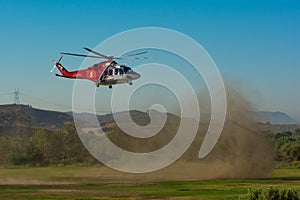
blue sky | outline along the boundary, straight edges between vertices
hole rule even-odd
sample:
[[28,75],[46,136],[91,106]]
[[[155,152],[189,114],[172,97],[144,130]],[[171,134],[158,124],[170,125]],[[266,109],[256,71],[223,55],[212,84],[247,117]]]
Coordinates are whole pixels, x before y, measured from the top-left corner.
[[[299,87],[300,59],[300,1],[219,1],[215,0],[209,1],[146,1],[51,1],[0,1],[0,17],[1,29],[0,33],[1,75],[0,94],[11,92],[16,86],[22,92],[21,101],[25,104],[32,104],[36,107],[66,111],[70,109],[73,81],[59,79],[49,72],[52,66],[48,58],[57,58],[60,51],[67,51],[83,53],[82,48],[86,46],[92,48],[110,36],[129,29],[148,26],[169,28],[183,33],[193,38],[205,48],[214,60],[223,76],[233,84],[238,84],[259,110],[278,111],[286,112],[300,121],[300,110],[299,106],[300,92]],[[79,58],[64,58],[63,63],[71,69],[76,69],[83,60]],[[0,104],[12,103],[12,96],[6,95],[0,95]],[[98,92],[107,93],[107,88],[100,88]]]

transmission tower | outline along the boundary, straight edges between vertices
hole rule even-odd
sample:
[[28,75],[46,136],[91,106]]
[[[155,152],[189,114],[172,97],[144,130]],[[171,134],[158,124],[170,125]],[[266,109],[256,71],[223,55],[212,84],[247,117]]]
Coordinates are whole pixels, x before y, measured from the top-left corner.
[[16,105],[20,104],[20,93],[18,89],[19,88],[15,88],[15,91],[13,92],[14,96],[14,104],[18,104]]

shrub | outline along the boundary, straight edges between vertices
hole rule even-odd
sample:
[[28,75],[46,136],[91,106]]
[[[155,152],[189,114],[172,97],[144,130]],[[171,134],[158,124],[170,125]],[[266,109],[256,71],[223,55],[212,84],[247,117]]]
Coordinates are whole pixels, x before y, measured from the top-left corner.
[[245,195],[247,196],[240,197],[240,200],[299,200],[300,198],[298,194],[295,190],[289,189],[277,189],[272,187],[264,190],[260,189],[249,189],[247,194]]

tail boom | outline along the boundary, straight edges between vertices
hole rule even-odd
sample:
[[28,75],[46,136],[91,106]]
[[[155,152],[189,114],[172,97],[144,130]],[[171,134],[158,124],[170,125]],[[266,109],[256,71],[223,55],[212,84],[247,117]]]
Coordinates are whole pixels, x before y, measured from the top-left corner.
[[63,67],[60,63],[56,63],[56,67],[57,67],[61,74],[56,74],[56,76],[73,79],[86,79],[90,80],[94,82],[97,82],[99,78],[102,74],[102,73],[100,74],[99,70],[91,69],[93,68],[80,70],[73,71],[69,71]]

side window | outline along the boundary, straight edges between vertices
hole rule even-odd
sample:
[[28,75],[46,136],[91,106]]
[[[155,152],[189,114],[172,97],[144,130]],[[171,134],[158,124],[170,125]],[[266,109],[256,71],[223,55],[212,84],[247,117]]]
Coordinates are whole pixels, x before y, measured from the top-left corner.
[[115,68],[114,74],[117,75],[118,73],[118,68]]
[[107,76],[107,70],[105,70],[103,74],[103,76]]
[[125,72],[121,69],[119,69],[120,75],[123,75],[124,73]]
[[111,70],[110,68],[108,75],[111,76],[112,76],[113,72],[112,68]]

